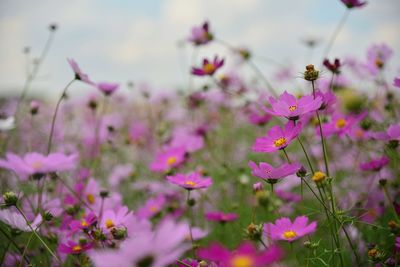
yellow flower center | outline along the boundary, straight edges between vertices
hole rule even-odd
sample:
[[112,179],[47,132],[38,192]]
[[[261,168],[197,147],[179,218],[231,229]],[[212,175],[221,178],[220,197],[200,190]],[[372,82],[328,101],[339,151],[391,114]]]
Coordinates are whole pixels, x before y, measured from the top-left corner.
[[36,161],[31,164],[32,168],[36,170],[42,167],[43,165],[43,163],[39,161]]
[[296,232],[295,232],[291,230],[287,230],[289,231],[285,231],[283,234],[283,236],[285,239],[289,239],[290,240],[296,238],[294,237],[298,237],[297,236]]
[[87,193],[86,199],[87,197],[87,201],[91,204],[94,204],[95,202],[95,198],[93,194],[89,193],[88,195]]
[[87,227],[88,225],[87,221],[86,220],[82,220],[81,223],[82,228],[83,227]]
[[289,111],[293,111],[297,109],[297,105],[293,105],[289,106]]
[[150,206],[149,210],[152,212],[158,212],[158,210],[159,210],[157,206],[153,205],[154,206]]
[[382,60],[378,59],[376,59],[375,64],[378,68],[382,68],[384,66],[384,62]]
[[107,229],[114,227],[114,224],[112,220],[111,219],[107,219],[105,222],[105,225]]
[[275,140],[274,142],[274,146],[276,147],[280,147],[286,145],[287,142],[286,138],[282,137],[280,138]]
[[172,165],[177,162],[177,158],[174,156],[172,156],[167,159],[167,164],[171,166]]
[[72,247],[72,251],[75,252],[79,252],[83,249],[82,248],[80,245],[76,245]]
[[192,181],[185,181],[184,184],[190,186],[196,186],[196,183]]
[[203,70],[206,74],[210,74],[214,72],[216,68],[215,67],[212,63],[208,63],[203,66]]
[[231,261],[230,267],[251,267],[254,265],[254,261],[252,257],[245,255],[236,255],[238,256],[234,256]]
[[338,119],[336,122],[336,127],[340,129],[346,126],[347,122],[345,119],[341,118],[342,119]]
[[322,182],[326,177],[326,174],[320,171],[317,171],[317,173],[316,171],[312,177],[312,180],[316,183]]

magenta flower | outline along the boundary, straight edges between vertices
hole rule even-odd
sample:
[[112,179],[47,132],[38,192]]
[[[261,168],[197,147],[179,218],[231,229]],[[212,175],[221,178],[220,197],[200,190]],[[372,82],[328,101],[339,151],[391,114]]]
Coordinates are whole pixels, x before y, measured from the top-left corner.
[[206,248],[201,248],[197,250],[197,256],[201,259],[212,261],[218,263],[218,266],[223,267],[264,267],[278,261],[282,258],[283,254],[282,250],[276,246],[272,246],[262,251],[258,251],[254,246],[254,245],[248,242],[244,242],[236,250],[230,251],[224,247],[216,243],[212,244]]
[[389,126],[386,132],[378,132],[370,133],[370,136],[375,139],[380,140],[388,141],[395,140],[400,141],[400,124],[393,124]]
[[136,211],[136,216],[141,219],[148,219],[160,213],[166,204],[166,200],[164,196],[163,195],[159,195],[159,196],[150,199],[141,207]]
[[129,211],[127,207],[123,206],[124,207],[119,208],[116,213],[114,210],[108,210],[104,211],[100,224],[100,227],[106,230],[106,231],[110,231],[114,228],[126,227],[129,221],[133,219],[133,213]]
[[323,61],[323,65],[330,71],[335,74],[339,74],[340,72],[340,68],[342,65],[339,59],[338,58],[334,58],[336,59],[331,63],[328,59],[326,59]]
[[396,251],[400,251],[400,236],[398,236],[397,238],[396,236],[395,243],[395,247]]
[[301,123],[295,125],[293,121],[288,121],[283,130],[280,126],[274,126],[267,132],[266,136],[257,138],[252,148],[256,152],[272,152],[286,148],[294,138],[298,136],[302,128]]
[[72,233],[79,232],[77,231],[85,230],[89,228],[94,225],[97,221],[97,219],[94,213],[89,213],[89,214],[80,220],[74,220],[70,222],[69,227]]
[[68,62],[74,72],[76,81],[77,80],[79,80],[90,85],[95,85],[95,83],[90,80],[87,74],[83,73],[78,65],[75,60],[71,59],[67,59]]
[[396,87],[400,88],[400,77],[395,77],[393,81],[393,85]]
[[[339,112],[337,112],[332,115],[331,121],[326,123],[322,124],[322,131],[325,137],[326,136],[330,136],[334,134],[341,136],[346,135],[344,134],[349,134],[353,126],[357,124],[361,119],[361,117],[359,116],[355,116],[349,115],[347,116]],[[319,127],[316,128],[318,135],[319,133]]]
[[60,244],[58,249],[60,253],[69,254],[79,254],[83,252],[87,251],[93,247],[93,244],[91,243],[80,244],[73,241],[68,241],[66,244],[62,243]]
[[265,180],[276,180],[294,174],[301,168],[301,164],[297,163],[288,164],[286,163],[276,168],[273,167],[267,163],[263,162],[260,162],[258,167],[255,162],[251,161],[248,164],[249,166],[252,170],[252,175]]
[[317,97],[314,99],[313,95],[304,96],[299,99],[285,91],[279,98],[278,100],[272,97],[268,98],[271,105],[272,110],[263,106],[264,111],[270,114],[277,116],[281,116],[291,120],[297,120],[300,116],[317,110],[321,107],[322,103],[321,97]]
[[184,147],[179,147],[175,148],[169,148],[168,150],[161,152],[159,152],[153,162],[151,163],[150,168],[152,171],[159,172],[163,172],[168,171],[173,168],[177,167],[182,164],[185,160],[186,151]]
[[363,6],[368,3],[366,1],[354,0],[341,0],[342,3],[346,5],[346,7],[350,9],[353,8],[359,8]]
[[207,188],[212,185],[212,178],[210,177],[202,177],[200,173],[198,172],[191,172],[187,174],[183,174],[179,173],[173,176],[167,176],[166,178],[170,183],[178,185],[188,190]]
[[192,34],[188,37],[188,41],[192,42],[193,44],[197,46],[206,44],[214,39],[212,33],[210,33],[209,28],[209,24],[206,20],[201,26],[193,27],[191,33]]
[[216,56],[215,56],[213,61],[212,62],[207,59],[204,59],[203,62],[203,66],[200,68],[192,67],[192,74],[198,76],[206,76],[204,75],[212,76],[218,69],[222,67],[224,63],[224,59],[220,59]]
[[269,235],[272,240],[286,240],[284,241],[292,242],[304,236],[316,232],[317,223],[318,222],[314,221],[308,224],[308,218],[305,216],[298,216],[292,224],[290,219],[285,217],[275,220],[275,224],[271,223],[267,223],[264,227],[264,230],[268,236]]
[[238,215],[234,213],[225,213],[217,211],[215,212],[208,212],[205,214],[205,218],[209,221],[213,221],[223,223],[234,221],[238,218]]
[[384,156],[380,157],[382,158],[373,159],[367,162],[360,163],[360,169],[366,171],[377,171],[381,170],[384,166],[388,165],[390,161],[388,157]]
[[117,83],[99,82],[101,83],[97,83],[97,85],[96,85],[99,90],[107,96],[111,95],[112,94],[119,88],[119,84]]
[[19,175],[21,179],[25,179],[31,175],[41,175],[53,172],[64,171],[70,170],[76,167],[78,155],[74,154],[68,156],[64,154],[60,153],[52,153],[46,156],[35,152],[31,152],[33,153],[28,153],[21,157],[12,153],[6,153],[6,159],[0,159],[0,168],[8,169],[14,172]]
[[386,66],[387,61],[391,58],[393,54],[393,50],[388,46],[386,44],[382,43],[383,44],[375,44],[370,47],[367,52],[367,60],[366,67],[370,72],[371,74],[375,75],[382,69]]

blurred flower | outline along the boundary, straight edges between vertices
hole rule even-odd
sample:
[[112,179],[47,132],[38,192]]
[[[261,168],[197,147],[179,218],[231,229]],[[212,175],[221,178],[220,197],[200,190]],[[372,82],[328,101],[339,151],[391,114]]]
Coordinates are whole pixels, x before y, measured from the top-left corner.
[[257,177],[262,179],[269,180],[275,180],[294,174],[301,168],[301,164],[297,163],[288,164],[286,163],[276,168],[273,167],[267,163],[263,162],[260,162],[258,167],[255,162],[251,161],[250,161],[248,165],[252,170],[252,174]]
[[233,213],[225,213],[217,211],[215,212],[207,212],[205,215],[205,216],[208,221],[213,221],[217,222],[224,223],[236,220],[238,218],[237,214]]
[[212,185],[212,181],[211,177],[202,177],[200,173],[198,172],[191,172],[187,174],[183,174],[179,173],[173,176],[167,176],[166,178],[170,183],[178,185],[188,190],[207,188]]
[[354,0],[341,0],[342,3],[346,5],[346,7],[350,9],[353,8],[359,8],[363,6],[368,3],[366,1]]
[[201,248],[197,250],[197,256],[202,259],[217,262],[219,267],[264,267],[278,261],[282,258],[283,254],[282,250],[276,246],[271,246],[265,250],[259,251],[255,248],[253,244],[246,242],[240,245],[236,250],[230,251],[224,247],[216,243],[212,244],[206,248]]
[[360,163],[360,169],[366,171],[377,171],[381,170],[384,166],[388,165],[390,161],[388,157],[384,156],[380,157],[382,158],[373,159],[367,162],[364,162]]
[[285,117],[291,120],[297,120],[300,116],[317,110],[321,107],[322,103],[322,98],[318,96],[314,99],[313,95],[304,96],[297,100],[295,96],[291,95],[286,91],[277,99],[270,97],[269,99],[270,105],[271,103],[272,110],[263,106],[264,111],[272,115]]
[[88,243],[80,244],[73,241],[69,241],[65,244],[66,243],[62,243],[60,244],[58,249],[60,253],[69,254],[79,254],[83,252],[85,252],[89,250],[93,247],[93,245],[92,243]]
[[330,71],[335,74],[339,74],[340,72],[340,68],[342,65],[339,59],[337,58],[336,57],[332,64],[328,59],[326,59],[323,61],[323,65]]
[[111,95],[112,94],[119,88],[119,84],[117,83],[101,82],[96,84],[97,88],[107,96]]
[[153,162],[151,163],[150,168],[152,171],[159,172],[163,172],[168,171],[173,168],[177,167],[182,164],[185,160],[186,151],[184,147],[178,147],[174,148],[170,148],[162,152],[157,153],[157,154]]
[[[24,218],[19,212],[13,211],[13,209],[9,208],[7,209],[0,209],[0,221],[1,221],[7,224],[12,228],[14,229],[18,229],[22,231],[28,232],[32,231],[31,229]],[[30,223],[33,229],[35,229],[41,224],[42,220],[42,216],[40,214],[35,217],[35,218],[32,223],[31,221]]]
[[394,86],[400,88],[400,77],[396,77],[395,79],[394,77],[393,84]]
[[67,60],[75,75],[75,79],[78,80],[79,80],[90,85],[95,85],[95,83],[90,80],[87,74],[83,73],[78,65],[75,60],[71,59],[67,59]]
[[379,71],[380,70],[384,68],[387,62],[391,57],[393,55],[393,51],[390,47],[383,43],[381,44],[375,44],[370,47],[367,52],[367,60],[366,67],[370,72],[371,74],[376,75]]
[[302,128],[301,123],[298,123],[296,126],[293,121],[288,121],[283,130],[280,126],[274,126],[268,131],[266,136],[257,138],[252,148],[256,152],[273,152],[278,150],[283,149],[289,145],[292,140],[298,136]]
[[318,222],[314,221],[308,224],[308,218],[305,216],[298,216],[292,224],[290,219],[284,217],[276,220],[275,224],[271,223],[267,223],[264,227],[266,234],[270,236],[271,239],[276,240],[283,240],[287,241],[292,242],[304,236],[316,232],[317,223]]
[[212,62],[207,59],[204,59],[203,62],[203,66],[200,68],[192,67],[192,74],[198,76],[203,76],[207,75],[212,76],[218,69],[222,67],[224,63],[224,59],[218,59],[218,56],[215,56],[213,61]]
[[67,155],[60,153],[52,153],[46,156],[35,152],[31,152],[33,153],[28,153],[21,157],[12,153],[6,153],[6,159],[0,159],[0,167],[10,170],[14,172],[19,175],[21,179],[26,179],[28,176],[37,174],[37,175],[50,173],[52,172],[65,171],[73,169],[76,167],[78,155],[77,154]]
[[83,230],[87,229],[92,226],[97,222],[97,219],[94,213],[90,213],[87,215],[79,220],[74,220],[70,222],[69,227],[72,233]]
[[197,46],[206,44],[211,41],[213,40],[213,35],[209,30],[209,24],[206,20],[201,26],[197,26],[192,28],[191,34],[188,38],[188,40]]
[[162,195],[157,196],[157,197],[149,199],[142,207],[138,208],[136,212],[137,217],[141,219],[148,219],[160,213],[165,206],[166,204],[166,200],[164,196]]
[[133,214],[133,213],[129,211],[127,207],[123,206],[123,207],[118,208],[116,212],[113,210],[105,210],[102,216],[100,223],[100,227],[105,230],[110,232],[113,228],[126,227],[128,222],[132,220]]

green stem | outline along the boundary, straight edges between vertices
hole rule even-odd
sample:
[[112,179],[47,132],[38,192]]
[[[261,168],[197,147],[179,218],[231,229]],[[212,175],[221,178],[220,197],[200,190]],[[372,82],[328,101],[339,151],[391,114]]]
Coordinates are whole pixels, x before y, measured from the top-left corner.
[[16,205],[15,206],[16,208],[23,217],[26,222],[26,223],[33,233],[39,240],[50,254],[56,259],[58,263],[62,264],[62,262],[60,260],[49,247],[46,243],[40,236],[32,226],[27,218],[21,209]]
[[191,208],[192,208],[190,204],[189,205],[190,199],[190,194],[191,190],[187,190],[187,202],[189,217],[189,228],[190,240],[191,240],[193,256],[195,255],[195,250],[193,237],[192,230],[192,215]]
[[[11,243],[22,256],[22,251],[12,237],[10,237],[0,226],[0,231]],[[23,258],[26,262],[29,266],[30,264],[30,263],[29,259],[25,256]],[[2,266],[1,264],[0,266]]]
[[288,163],[291,164],[291,161],[285,149],[283,148],[282,150]]
[[56,119],[58,113],[59,107],[61,103],[64,98],[68,88],[76,79],[75,78],[69,82],[62,92],[62,93],[56,105],[55,111],[53,115],[52,121],[51,128],[48,141],[47,150],[47,154],[49,154],[51,150],[53,134],[54,134],[54,131]]

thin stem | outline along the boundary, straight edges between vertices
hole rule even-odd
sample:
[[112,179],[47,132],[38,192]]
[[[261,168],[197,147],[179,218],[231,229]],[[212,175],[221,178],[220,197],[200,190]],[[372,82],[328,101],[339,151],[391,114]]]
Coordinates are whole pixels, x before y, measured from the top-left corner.
[[350,9],[346,8],[346,10],[338,24],[329,41],[325,49],[323,54],[323,58],[326,58],[328,55],[337,37],[345,23],[350,13]]
[[32,70],[29,74],[24,84],[20,97],[19,97],[15,113],[15,118],[16,122],[19,116],[21,105],[26,96],[29,89],[30,85],[35,78],[47,54],[51,46],[52,42],[54,38],[54,31],[50,31],[50,33],[45,45],[39,58],[37,62],[34,66]]
[[48,246],[46,243],[40,236],[32,226],[29,221],[26,217],[22,210],[16,205],[15,206],[16,208],[23,217],[26,222],[26,223],[31,230],[34,234],[40,241],[43,245],[54,258],[61,264],[61,262],[60,260]]
[[387,185],[386,184],[382,186],[383,191],[386,198],[389,203],[389,205],[392,209],[394,216],[395,217],[397,222],[400,222],[395,208],[393,204],[393,202],[391,198],[387,189]]
[[[3,266],[3,262],[5,258],[11,244],[11,240],[9,240],[3,254],[2,255],[2,256],[0,260],[0,266]],[[24,258],[22,256],[21,260],[22,262]]]
[[285,149],[283,148],[282,150],[285,156],[285,158],[286,158],[288,163],[291,164],[291,161]]
[[[32,240],[34,236],[34,233],[32,232],[29,237],[27,244],[25,246],[22,256],[20,263],[20,266],[22,267],[23,259],[24,255],[25,256],[30,244],[30,243]],[[43,220],[36,228],[35,230],[37,230],[44,222]]]
[[190,200],[190,194],[191,190],[187,190],[187,200],[186,200],[188,208],[189,216],[189,230],[190,238],[192,245],[193,256],[195,253],[194,242],[193,238],[192,229],[192,218],[191,205],[189,204]]
[[304,146],[300,138],[301,137],[297,137],[297,139],[301,147],[306,158],[308,164],[312,174],[313,172],[314,174],[314,169],[312,165],[309,157],[307,151],[306,151]]
[[[13,238],[12,240],[12,236],[11,238],[0,226],[0,231],[13,245],[22,256],[22,251],[18,245],[14,240]],[[29,259],[25,256],[23,256],[23,258],[26,262],[29,266],[30,264],[30,263]]]
[[176,260],[178,263],[183,265],[187,267],[192,267],[192,266],[187,264],[180,260]]
[[69,87],[76,79],[75,78],[69,82],[62,92],[61,96],[58,101],[56,106],[54,114],[52,120],[51,128],[49,136],[47,150],[47,154],[49,154],[51,150],[52,142],[53,135],[55,126],[56,118],[58,113],[59,107]]
[[272,85],[263,74],[259,68],[252,62],[254,61],[248,60],[246,61],[248,64],[258,76],[263,82],[267,88],[270,93],[276,98],[277,96],[277,94],[273,86]]
[[260,242],[264,247],[265,248],[267,249],[268,248],[266,244],[264,242],[260,236],[259,240]]

